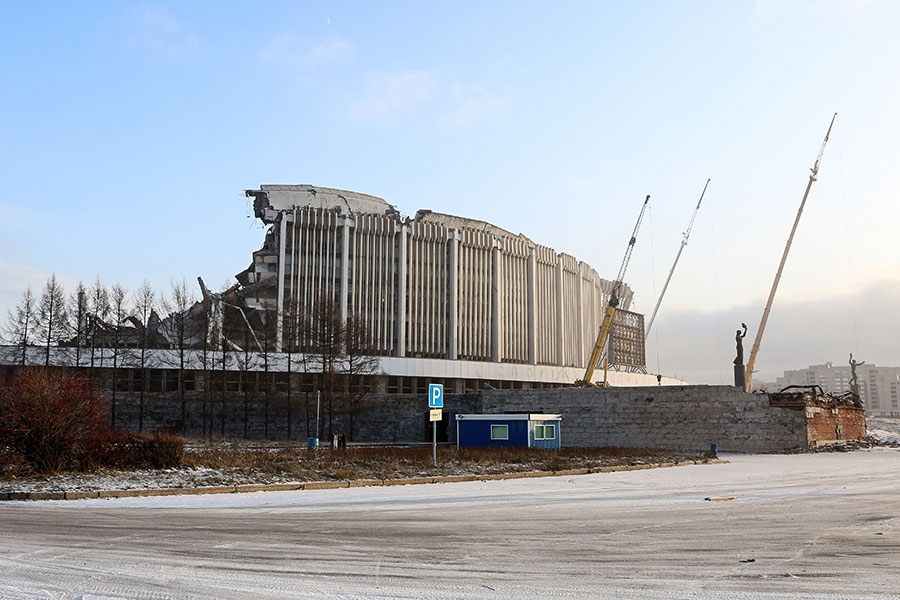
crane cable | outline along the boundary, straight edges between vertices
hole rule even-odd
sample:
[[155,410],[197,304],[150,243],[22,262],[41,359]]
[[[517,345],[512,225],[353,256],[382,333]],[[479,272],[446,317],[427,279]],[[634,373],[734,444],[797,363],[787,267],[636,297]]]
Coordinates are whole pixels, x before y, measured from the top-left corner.
[[[655,278],[655,259],[654,238],[653,233],[654,229],[652,216],[653,210],[652,206],[648,206],[648,214],[650,229],[651,268],[651,274],[653,290],[653,297],[657,297],[657,294]],[[659,327],[655,330],[656,354],[656,370],[657,374],[661,374],[660,361],[659,336]]]
[[[719,292],[718,275],[718,263],[716,237],[716,212],[715,203],[713,203],[712,209],[712,229],[713,267],[714,293],[715,307],[715,336],[717,348],[716,353],[717,358],[722,356],[721,337],[720,333],[721,329],[720,320]],[[721,386],[725,384],[725,377],[723,372],[721,360],[715,360],[718,367],[720,382]]]

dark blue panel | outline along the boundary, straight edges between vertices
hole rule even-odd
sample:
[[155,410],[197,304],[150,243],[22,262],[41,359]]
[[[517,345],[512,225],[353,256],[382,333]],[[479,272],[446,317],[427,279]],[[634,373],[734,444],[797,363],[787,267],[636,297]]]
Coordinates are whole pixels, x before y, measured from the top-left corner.
[[[459,422],[459,446],[464,447],[487,447],[491,446],[510,447],[528,447],[528,432],[527,421],[521,420],[505,420],[501,417],[496,420],[463,420]],[[491,440],[491,425],[508,425],[509,440]]]

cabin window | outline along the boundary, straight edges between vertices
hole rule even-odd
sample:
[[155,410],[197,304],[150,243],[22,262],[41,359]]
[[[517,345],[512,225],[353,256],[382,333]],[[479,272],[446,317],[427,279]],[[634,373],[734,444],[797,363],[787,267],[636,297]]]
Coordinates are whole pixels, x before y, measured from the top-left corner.
[[491,425],[491,440],[509,440],[508,431],[508,425]]
[[536,425],[534,429],[534,436],[535,440],[550,440],[555,439],[555,425],[551,424],[546,424],[544,425]]

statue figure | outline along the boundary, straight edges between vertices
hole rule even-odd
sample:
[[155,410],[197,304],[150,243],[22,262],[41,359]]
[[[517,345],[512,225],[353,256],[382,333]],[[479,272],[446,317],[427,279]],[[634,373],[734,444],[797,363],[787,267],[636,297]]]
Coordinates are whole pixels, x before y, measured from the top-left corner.
[[851,370],[851,375],[849,383],[851,390],[858,393],[858,388],[856,368],[857,366],[865,364],[865,361],[859,362],[853,359],[852,353],[850,353],[850,360],[849,362]]
[[734,361],[734,365],[744,365],[743,348],[742,340],[746,336],[747,332],[747,325],[742,322],[743,333],[740,329],[736,331],[735,342],[736,340],[736,350],[737,354]]

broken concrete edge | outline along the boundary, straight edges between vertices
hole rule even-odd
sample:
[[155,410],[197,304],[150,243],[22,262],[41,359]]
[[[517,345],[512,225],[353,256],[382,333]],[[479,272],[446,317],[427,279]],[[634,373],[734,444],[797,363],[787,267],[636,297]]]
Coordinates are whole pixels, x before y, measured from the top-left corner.
[[556,471],[531,471],[477,475],[459,475],[389,479],[322,481],[299,482],[268,484],[245,484],[230,486],[204,486],[189,488],[166,488],[88,491],[48,492],[0,492],[0,501],[45,500],[64,500],[161,496],[259,492],[274,491],[322,490],[361,487],[386,486],[501,480],[593,474],[708,464],[728,464],[726,460],[710,459],[668,463],[646,464],[560,470]]

